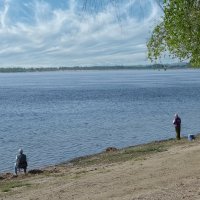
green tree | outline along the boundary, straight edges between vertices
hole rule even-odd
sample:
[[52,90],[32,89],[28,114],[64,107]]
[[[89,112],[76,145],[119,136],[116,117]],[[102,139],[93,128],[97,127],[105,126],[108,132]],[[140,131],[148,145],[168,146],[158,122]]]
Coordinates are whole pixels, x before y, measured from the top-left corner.
[[168,53],[174,58],[178,58],[181,60],[189,60],[189,61],[193,67],[200,67],[200,0],[163,0],[163,8],[164,14],[162,18],[160,23],[154,29],[150,39],[147,44],[148,50],[148,57],[151,61],[159,59],[163,54]]

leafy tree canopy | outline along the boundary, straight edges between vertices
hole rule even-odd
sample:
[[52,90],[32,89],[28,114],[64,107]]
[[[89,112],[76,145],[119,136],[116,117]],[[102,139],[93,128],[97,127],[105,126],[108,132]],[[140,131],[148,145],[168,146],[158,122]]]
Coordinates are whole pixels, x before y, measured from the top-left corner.
[[154,29],[150,39],[147,44],[148,50],[148,57],[151,61],[159,59],[159,58],[168,51],[173,58],[178,58],[181,60],[189,60],[193,67],[200,67],[200,0],[164,0],[163,5],[164,16],[162,18],[161,22]]

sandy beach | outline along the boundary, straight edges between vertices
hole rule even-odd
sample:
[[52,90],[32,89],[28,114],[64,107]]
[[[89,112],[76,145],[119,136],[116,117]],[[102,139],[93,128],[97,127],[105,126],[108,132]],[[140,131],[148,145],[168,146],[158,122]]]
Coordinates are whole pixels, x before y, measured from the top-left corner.
[[1,176],[0,183],[0,200],[60,200],[72,199],[77,200],[101,200],[105,199],[122,200],[152,200],[176,200],[185,199],[190,200],[200,199],[200,140],[199,136],[196,140],[191,142],[186,139],[179,141],[173,140],[169,141],[157,142],[150,144],[130,148],[96,155],[86,158],[79,159],[71,163],[64,164],[57,166],[53,166],[42,170],[37,174],[27,174],[26,176],[22,174],[15,178],[10,174],[5,174]]

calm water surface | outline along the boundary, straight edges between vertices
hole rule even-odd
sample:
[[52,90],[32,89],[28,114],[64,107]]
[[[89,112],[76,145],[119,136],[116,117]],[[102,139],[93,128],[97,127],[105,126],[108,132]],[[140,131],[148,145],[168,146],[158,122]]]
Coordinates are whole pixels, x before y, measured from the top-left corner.
[[29,169],[59,163],[73,158],[79,156],[91,154],[99,152],[110,146],[121,148],[126,146],[149,142],[150,141],[170,138],[175,136],[174,129],[172,122],[174,113],[178,112],[182,118],[183,125],[182,134],[185,135],[192,133],[196,134],[200,132],[200,110],[200,71],[196,70],[140,71],[126,71],[87,71],[65,72],[25,73],[0,74],[0,152],[1,156],[0,167],[0,172],[8,171],[12,171],[16,153],[20,146],[23,148],[28,157],[29,163]]

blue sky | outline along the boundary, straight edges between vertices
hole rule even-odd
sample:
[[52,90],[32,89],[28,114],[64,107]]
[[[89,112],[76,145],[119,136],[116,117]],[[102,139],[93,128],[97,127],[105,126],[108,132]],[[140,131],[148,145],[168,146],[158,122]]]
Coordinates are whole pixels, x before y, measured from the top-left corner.
[[108,0],[89,0],[85,9],[84,4],[84,0],[0,0],[0,67],[6,67],[10,66],[33,67],[86,66],[101,65],[127,65],[146,64],[150,62],[147,59],[147,54],[146,43],[154,26],[158,23],[162,12],[156,2],[156,0],[119,0],[118,3],[108,3]]

